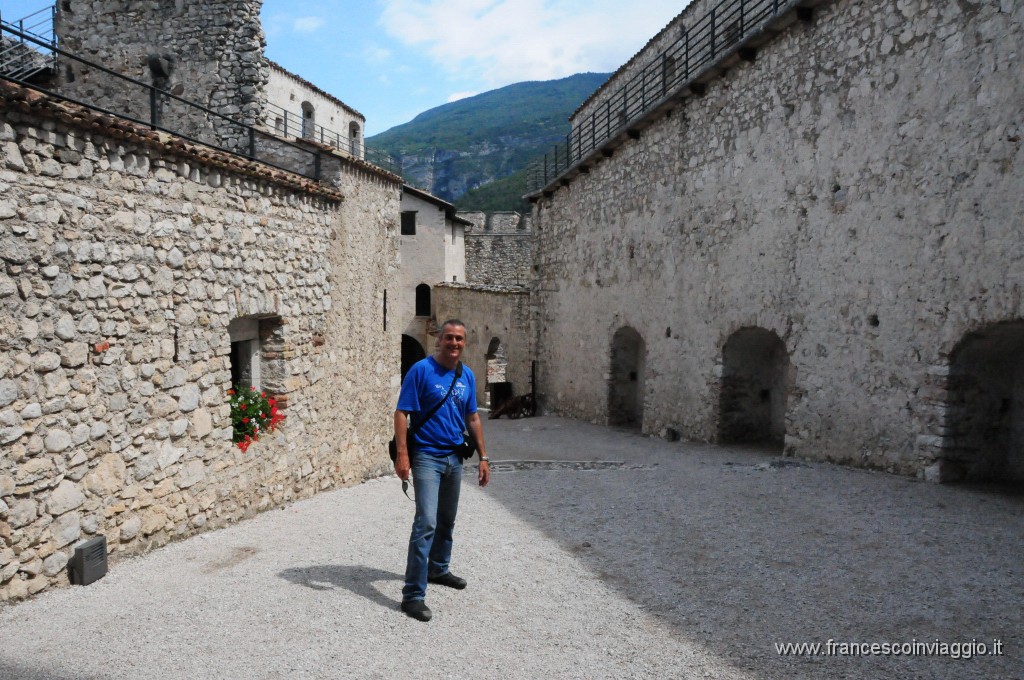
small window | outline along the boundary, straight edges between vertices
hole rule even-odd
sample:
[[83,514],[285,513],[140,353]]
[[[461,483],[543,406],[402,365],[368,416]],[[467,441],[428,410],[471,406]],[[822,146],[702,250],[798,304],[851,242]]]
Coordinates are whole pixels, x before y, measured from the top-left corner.
[[302,123],[302,137],[307,138],[315,138],[315,114],[314,107],[308,101],[304,101],[301,106],[303,114]]
[[355,122],[351,122],[349,126],[350,146],[351,153],[354,155],[359,155],[361,147],[360,138],[360,126]]
[[416,235],[416,211],[403,211],[401,214],[401,235]]
[[246,340],[232,342],[230,359],[231,365],[231,381],[233,387],[249,387],[260,388],[259,340]]
[[419,284],[416,288],[415,315],[429,317],[431,314],[431,291],[429,285],[425,284]]
[[665,91],[673,88],[676,83],[677,69],[676,58],[665,55],[663,59],[662,66],[663,91]]
[[254,387],[260,390],[260,355],[259,320],[252,318],[234,319],[229,325],[231,383],[233,387]]

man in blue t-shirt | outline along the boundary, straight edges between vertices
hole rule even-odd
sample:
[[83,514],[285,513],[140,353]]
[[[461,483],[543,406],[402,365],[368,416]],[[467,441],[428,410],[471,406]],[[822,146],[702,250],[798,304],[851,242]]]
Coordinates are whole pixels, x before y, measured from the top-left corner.
[[[459,363],[466,341],[465,325],[454,318],[442,324],[434,354],[414,364],[404,379],[394,417],[396,449],[395,471],[402,480],[408,480],[412,471],[416,508],[409,545],[402,608],[409,617],[428,622],[433,615],[424,600],[428,582],[459,589],[466,588],[467,581],[451,573],[449,569],[462,474],[462,459],[453,450],[463,442],[463,432],[468,430],[476,444],[480,457],[478,479],[480,486],[487,486],[490,474],[481,421],[477,411],[475,378],[471,370]],[[440,403],[430,418],[425,417]]]

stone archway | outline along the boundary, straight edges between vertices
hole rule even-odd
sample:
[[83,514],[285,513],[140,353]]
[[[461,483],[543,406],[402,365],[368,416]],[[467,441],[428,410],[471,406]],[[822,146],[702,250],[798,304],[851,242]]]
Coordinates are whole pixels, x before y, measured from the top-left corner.
[[723,367],[719,398],[719,438],[723,443],[756,442],[780,446],[784,444],[787,386],[786,382],[789,364],[788,354],[784,342],[773,332],[759,327],[745,327],[732,334],[723,346]]
[[508,360],[505,346],[498,337],[491,337],[485,356],[486,367],[485,386],[485,396],[488,408],[496,408],[512,396],[511,384],[507,381],[507,368]]
[[627,326],[619,329],[612,338],[608,390],[608,425],[622,426],[642,429],[644,404],[644,375],[646,350],[643,338],[635,329]]
[[946,470],[944,482],[959,479],[1024,483],[1024,319],[992,325],[965,336],[950,355],[950,361],[942,452]]
[[401,337],[401,379],[403,380],[411,367],[418,361],[426,358],[426,352],[420,343],[411,336],[403,334]]

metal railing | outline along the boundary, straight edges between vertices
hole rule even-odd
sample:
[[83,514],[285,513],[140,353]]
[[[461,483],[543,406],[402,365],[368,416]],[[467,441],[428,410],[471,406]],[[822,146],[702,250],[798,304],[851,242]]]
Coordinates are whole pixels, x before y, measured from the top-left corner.
[[0,11],[0,27],[13,30],[19,34],[32,37],[35,41],[29,42],[22,38],[5,37],[0,30],[0,73],[18,79],[27,80],[41,72],[55,67],[57,39],[54,29],[56,5],[36,11],[25,17],[14,20],[5,19]]
[[263,114],[261,123],[283,137],[293,137],[307,139],[341,150],[401,176],[401,165],[399,160],[380,150],[365,145],[361,133],[354,137],[350,135],[347,136],[310,121],[300,113],[291,112],[273,103],[264,102],[262,106]]
[[562,143],[527,166],[527,194],[536,193],[557,179],[574,165],[645,114],[661,105],[670,97],[693,83],[695,79],[734,48],[762,29],[765,23],[789,10],[794,0],[722,0],[691,26],[683,29],[680,37],[636,74],[610,93],[604,102],[595,106],[589,116],[578,122]]
[[[81,58],[39,38],[5,23],[0,26],[0,40],[13,40],[40,48],[50,49],[61,64],[62,81],[56,91],[9,73],[0,73],[0,78],[31,88],[63,101],[71,102],[97,112],[129,121],[152,129],[166,132],[188,141],[260,162],[279,169],[299,174],[317,180],[321,180],[323,161],[331,153],[297,142],[292,142],[262,128],[258,125],[240,121],[184,98],[150,83],[146,83]],[[390,172],[395,172],[391,166],[378,166]],[[254,105],[253,116],[258,115]]]

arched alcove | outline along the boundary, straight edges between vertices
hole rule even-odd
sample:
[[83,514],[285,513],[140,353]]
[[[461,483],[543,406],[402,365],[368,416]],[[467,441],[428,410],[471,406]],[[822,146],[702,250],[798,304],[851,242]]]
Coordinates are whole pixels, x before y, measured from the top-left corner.
[[417,362],[427,357],[423,347],[417,340],[410,336],[403,334],[401,337],[401,377],[403,381],[411,366]]
[[723,367],[719,399],[720,404],[719,437],[722,442],[758,442],[780,446],[784,443],[787,388],[786,380],[789,366],[788,354],[784,342],[773,332],[762,328],[748,327],[737,331],[728,338],[723,349]]
[[422,283],[417,286],[415,290],[415,315],[422,317],[431,315],[431,290],[429,285]]
[[1024,482],[1024,319],[1011,322],[993,324],[964,337],[951,354],[943,442],[943,457],[960,469],[964,478],[979,481]]
[[315,138],[315,111],[313,105],[307,101],[301,103],[302,117],[302,138]]
[[641,335],[632,327],[621,327],[612,338],[610,357],[610,370],[608,388],[608,421],[610,425],[624,426],[642,429],[644,402],[644,373],[646,354],[645,344]]
[[485,393],[489,407],[494,408],[499,406],[506,400],[512,396],[512,387],[507,378],[507,367],[508,363],[506,347],[498,337],[491,337],[485,356],[486,366],[486,374]]

